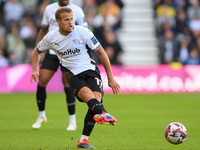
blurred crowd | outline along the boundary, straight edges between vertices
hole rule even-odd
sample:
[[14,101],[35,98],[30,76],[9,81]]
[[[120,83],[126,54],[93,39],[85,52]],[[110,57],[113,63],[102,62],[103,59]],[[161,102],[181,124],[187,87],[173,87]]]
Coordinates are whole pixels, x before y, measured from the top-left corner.
[[[158,41],[160,64],[170,64],[174,62],[177,62],[184,65],[200,65],[200,0],[153,0],[154,17],[155,21],[156,34]],[[31,55],[35,45],[38,32],[41,27],[41,22],[45,8],[49,4],[56,2],[56,0],[0,0],[0,67],[12,66],[24,63],[29,64],[31,63]],[[71,0],[69,1],[79,6],[83,9],[89,26],[88,27],[93,32],[104,48],[109,57],[111,64],[122,65],[121,54],[123,53],[123,49],[117,35],[117,33],[123,24],[121,19],[123,15],[124,4],[122,0]],[[97,64],[101,63],[98,56],[94,53],[91,53]]]
[[[56,2],[56,0],[0,0],[0,67],[14,66],[20,64],[31,64],[31,55],[35,45],[38,32],[41,27],[41,22],[45,8],[49,4]],[[120,41],[119,41],[116,32],[121,28],[122,24],[121,17],[122,19],[122,10],[124,6],[123,2],[120,0],[70,0],[70,2],[74,3],[82,8],[85,14],[88,24],[88,28],[93,31],[93,32],[97,38],[101,43],[109,57],[111,64],[120,65],[122,64],[120,55],[123,51]],[[102,63],[94,52],[93,57],[98,64]]]
[[161,65],[162,64],[170,64],[176,62],[185,65],[200,65],[200,0],[154,0],[154,15],[155,19],[156,35],[158,39],[159,55]]

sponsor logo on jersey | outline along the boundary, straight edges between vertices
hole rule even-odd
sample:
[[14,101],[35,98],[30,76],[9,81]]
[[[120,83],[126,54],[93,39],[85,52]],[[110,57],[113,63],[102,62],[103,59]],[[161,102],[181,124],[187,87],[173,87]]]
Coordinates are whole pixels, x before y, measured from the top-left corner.
[[72,55],[80,53],[80,49],[75,48],[74,50],[72,49],[67,49],[67,50],[63,52],[59,52],[57,53],[61,56],[69,55]]
[[96,43],[97,44],[98,41],[94,35],[91,39],[91,40],[95,46]]

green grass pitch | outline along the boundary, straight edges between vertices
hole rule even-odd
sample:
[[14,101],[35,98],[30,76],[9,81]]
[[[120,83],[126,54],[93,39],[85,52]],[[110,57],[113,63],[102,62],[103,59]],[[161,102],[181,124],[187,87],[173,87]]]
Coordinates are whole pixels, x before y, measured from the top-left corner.
[[[92,146],[99,150],[200,150],[200,94],[196,93],[191,93],[189,94],[130,94],[112,95],[106,94],[104,97],[104,105],[108,112],[117,118],[118,122],[115,126],[96,124],[94,129],[89,139]],[[48,93],[46,104],[46,113],[48,121],[46,125],[42,126],[40,130],[33,130],[31,127],[38,115],[36,104],[35,95],[34,93],[14,93],[12,94],[0,94],[0,150],[75,150],[77,142],[81,136],[83,125],[83,121],[87,108],[86,104],[76,101],[76,111],[77,125],[78,127],[76,131],[66,131],[69,115],[68,117],[67,108],[65,100],[65,95],[62,93]],[[188,134],[186,139],[181,145],[175,145],[168,143],[164,136],[164,130],[168,124],[175,121],[183,124],[187,129]]]

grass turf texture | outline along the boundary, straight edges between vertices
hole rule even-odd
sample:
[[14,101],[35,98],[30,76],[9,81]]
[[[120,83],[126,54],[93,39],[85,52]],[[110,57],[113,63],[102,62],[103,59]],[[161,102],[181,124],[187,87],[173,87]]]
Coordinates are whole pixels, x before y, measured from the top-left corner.
[[[117,118],[119,122],[114,126],[96,124],[89,140],[92,146],[93,146],[100,150],[200,150],[200,107],[200,94],[128,94],[126,95],[105,95],[104,100],[104,105],[108,112]],[[68,116],[66,103],[64,94],[47,94],[46,111],[48,121],[46,125],[42,126],[38,131],[31,128],[32,125],[38,116],[35,97],[35,94],[24,93],[18,93],[16,94],[0,94],[0,150],[75,150],[77,142],[81,136],[83,125],[83,121],[87,108],[86,104],[76,101],[76,107],[77,125],[78,127],[76,131],[66,131],[66,127],[68,126]],[[168,124],[176,121],[182,123],[187,128],[188,134],[186,140],[181,145],[172,145],[164,138],[164,130]]]

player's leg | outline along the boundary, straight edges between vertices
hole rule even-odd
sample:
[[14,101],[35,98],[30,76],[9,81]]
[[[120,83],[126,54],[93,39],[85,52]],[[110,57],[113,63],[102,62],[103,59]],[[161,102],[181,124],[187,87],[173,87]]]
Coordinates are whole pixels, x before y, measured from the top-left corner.
[[[78,93],[78,97],[84,101],[85,102],[86,102],[89,108],[90,109],[95,113],[94,118],[95,121],[100,124],[106,124],[115,125],[117,123],[117,119],[116,119],[112,116],[109,114],[108,114],[103,105],[101,102],[101,99],[98,99],[94,96],[93,98],[92,94],[95,95],[94,92],[92,92],[89,88],[85,87],[83,87]],[[99,91],[98,93],[100,93]]]
[[[90,99],[87,104],[88,104],[89,108],[95,112],[97,113],[94,115],[94,119],[97,123],[102,124],[109,124],[113,125],[117,123],[117,121],[114,117],[107,113],[107,111],[105,109],[100,112],[97,111],[100,107],[95,107],[99,105],[100,106],[102,105],[103,107],[102,101],[103,103],[103,94],[104,96],[103,87],[103,82],[99,73],[97,72],[93,72],[89,74],[91,74],[91,77],[88,77],[87,80],[89,87],[93,92],[93,95],[94,93],[96,99]],[[97,101],[98,99],[98,103]],[[97,110],[95,110],[96,108]]]
[[46,123],[47,122],[45,110],[46,96],[47,95],[46,92],[46,87],[50,79],[51,79],[55,72],[51,70],[44,69],[40,69],[39,74],[39,79],[37,89],[36,96],[38,109],[39,111],[39,116],[36,121],[32,126],[32,128],[33,128],[37,129],[41,127],[41,125]]
[[103,91],[103,83],[102,81],[99,73],[89,70],[91,71],[86,71],[76,76],[71,77],[69,80],[68,79],[70,87],[75,91],[75,94],[79,101],[83,101],[84,102],[88,105],[89,109],[93,111],[96,114],[103,114],[100,116],[96,116],[98,117],[102,117],[97,120],[97,123],[104,124],[112,124],[114,125],[117,121],[114,117],[110,116],[105,109],[102,103]]
[[75,97],[70,87],[69,86],[66,76],[64,72],[62,72],[62,81],[64,86],[64,90],[66,95],[66,100],[68,109],[69,117],[69,127],[68,125],[67,130],[76,130],[77,127],[76,122],[75,107]]
[[[94,149],[94,147],[92,147],[88,141],[88,139],[92,131],[95,124],[94,115],[97,114],[102,114],[102,115],[106,114],[110,116],[106,111],[102,103],[103,92],[103,88],[102,84],[98,84],[100,83],[98,79],[93,73],[93,71],[87,71],[84,73],[82,73],[76,76],[72,77],[68,80],[71,88],[74,90],[72,91],[76,91],[75,94],[79,101],[86,102],[84,103],[88,104],[89,109],[85,117],[84,124],[84,126],[81,138],[78,142],[77,147],[78,148],[87,148]],[[113,118],[116,120],[113,116],[112,118]],[[91,78],[90,76],[91,74]]]
[[[78,94],[86,103],[86,100],[89,108],[84,121],[84,126],[81,138],[80,139],[77,144],[77,148],[87,148],[94,149],[96,148],[92,147],[88,141],[90,135],[94,127],[95,123],[96,122],[102,124],[112,124],[112,125],[117,122],[117,120],[109,114],[107,113],[102,103],[100,102],[102,98],[99,97],[102,97],[101,93],[96,91],[94,92],[90,93],[90,90],[87,90],[90,88],[84,87],[78,92]],[[84,94],[84,96],[82,98],[82,91]],[[94,97],[91,97],[92,93],[93,93]],[[97,95],[99,96],[96,96]]]
[[32,128],[37,129],[38,129],[44,124],[47,122],[45,110],[46,96],[46,87],[48,83],[53,76],[54,74],[57,70],[59,65],[59,61],[56,59],[51,59],[47,57],[45,57],[40,68],[39,74],[39,78],[37,88],[36,96],[37,104],[39,112],[39,116],[36,121],[32,126]]
[[84,123],[84,127],[83,130],[82,135],[79,141],[78,140],[77,148],[87,148],[94,149],[96,148],[92,147],[88,141],[90,135],[94,127],[95,123],[94,118],[93,120],[94,112],[88,109],[88,111],[85,117]]

